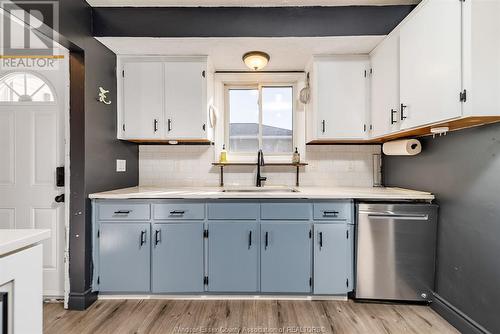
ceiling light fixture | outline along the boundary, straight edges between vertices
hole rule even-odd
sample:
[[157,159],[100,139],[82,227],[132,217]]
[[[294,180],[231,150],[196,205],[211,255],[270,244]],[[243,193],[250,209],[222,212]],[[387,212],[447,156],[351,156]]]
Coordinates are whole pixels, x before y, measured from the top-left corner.
[[242,58],[242,59],[246,66],[252,70],[257,71],[263,69],[268,63],[270,59],[270,57],[267,53],[259,51],[251,51],[246,53],[245,53]]

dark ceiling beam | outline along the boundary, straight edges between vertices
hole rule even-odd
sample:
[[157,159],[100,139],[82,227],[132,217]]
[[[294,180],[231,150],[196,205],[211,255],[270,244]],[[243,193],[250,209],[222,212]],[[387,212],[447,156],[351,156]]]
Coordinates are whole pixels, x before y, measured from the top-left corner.
[[357,6],[323,7],[169,7],[93,7],[93,35],[97,37],[254,37],[306,37],[339,36],[384,35],[390,32],[416,6],[410,5],[396,5],[394,6]]

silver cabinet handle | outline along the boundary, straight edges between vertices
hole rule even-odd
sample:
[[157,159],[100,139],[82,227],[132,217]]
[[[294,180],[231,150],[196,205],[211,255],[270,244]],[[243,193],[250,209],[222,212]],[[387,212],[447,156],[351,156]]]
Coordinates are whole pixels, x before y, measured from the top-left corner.
[[322,249],[323,245],[323,232],[319,232],[319,246],[320,250]]
[[324,120],[322,120],[322,133],[325,133],[326,129],[326,121]]
[[181,216],[185,214],[185,211],[183,210],[172,210],[174,211],[170,211],[170,215],[177,215]]
[[167,129],[169,133],[172,129],[172,120],[169,118],[167,122]]
[[157,132],[158,130],[158,120],[156,119],[155,118],[153,124],[154,132]]

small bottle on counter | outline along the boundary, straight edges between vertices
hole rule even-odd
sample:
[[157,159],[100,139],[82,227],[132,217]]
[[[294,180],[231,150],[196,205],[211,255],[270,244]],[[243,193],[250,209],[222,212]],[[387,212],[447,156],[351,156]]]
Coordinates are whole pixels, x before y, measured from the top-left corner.
[[297,164],[301,163],[300,162],[300,152],[299,154],[298,150],[296,146],[295,150],[294,154],[293,152],[292,163]]
[[222,148],[222,150],[220,154],[220,158],[219,162],[222,163],[228,162],[227,161],[227,152],[225,148],[225,143]]

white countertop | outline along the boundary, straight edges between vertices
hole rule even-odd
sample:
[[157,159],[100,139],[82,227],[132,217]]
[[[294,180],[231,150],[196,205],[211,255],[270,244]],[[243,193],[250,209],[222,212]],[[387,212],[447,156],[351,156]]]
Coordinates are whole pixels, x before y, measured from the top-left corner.
[[50,230],[46,229],[0,229],[0,257],[8,253],[11,253],[44,240],[50,238]]
[[[88,198],[95,199],[205,199],[244,199],[248,198],[255,199],[289,199],[296,198],[319,199],[355,199],[378,200],[433,200],[435,196],[430,193],[426,192],[397,188],[372,187],[289,187],[298,190],[298,192],[286,192],[282,191],[262,192],[223,192],[221,187],[174,187],[170,188],[154,187],[132,187],[128,188],[120,189],[104,192],[90,194]],[[273,188],[271,185],[266,188]]]

